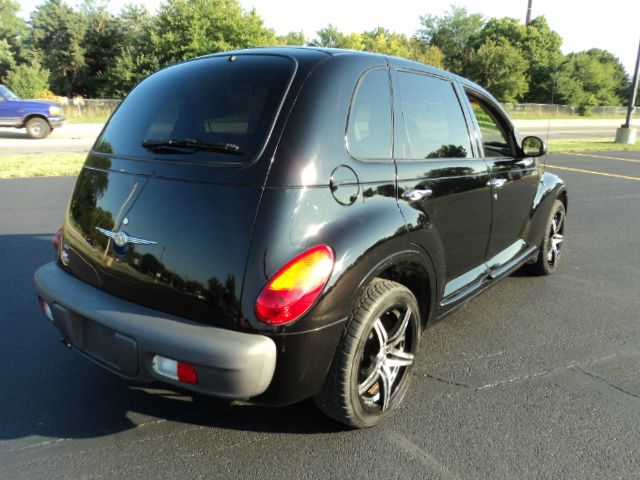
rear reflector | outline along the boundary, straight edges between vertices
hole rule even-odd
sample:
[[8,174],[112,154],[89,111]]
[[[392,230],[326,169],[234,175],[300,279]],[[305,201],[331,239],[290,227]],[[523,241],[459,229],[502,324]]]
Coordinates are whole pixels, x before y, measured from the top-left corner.
[[181,362],[177,362],[177,371],[178,381],[185,383],[194,385],[198,383],[198,376],[195,368],[191,365],[187,363]]
[[308,250],[299,255],[286,264],[274,275],[263,289],[257,299],[255,309],[256,316],[261,322],[272,325],[281,325],[294,321],[309,310],[324,288],[332,272],[334,264],[334,257],[332,249],[326,245],[319,245]]
[[155,372],[160,375],[180,382],[194,385],[198,384],[198,377],[196,369],[190,364],[183,362],[174,360],[157,355],[155,355],[152,360],[152,367]]
[[53,245],[56,252],[59,252],[63,229],[63,227],[60,227],[57,231],[53,238]]
[[45,316],[51,321],[53,321],[53,316],[50,307],[46,301],[41,297],[38,297],[40,305],[41,308]]

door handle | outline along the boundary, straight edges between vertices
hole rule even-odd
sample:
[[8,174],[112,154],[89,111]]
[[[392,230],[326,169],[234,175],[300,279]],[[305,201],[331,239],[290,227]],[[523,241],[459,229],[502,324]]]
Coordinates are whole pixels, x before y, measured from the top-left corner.
[[507,179],[501,178],[493,178],[495,179],[491,179],[490,184],[493,187],[497,189],[501,188],[507,183]]
[[414,202],[422,200],[430,197],[434,192],[430,189],[410,189],[402,192],[402,199],[409,202]]

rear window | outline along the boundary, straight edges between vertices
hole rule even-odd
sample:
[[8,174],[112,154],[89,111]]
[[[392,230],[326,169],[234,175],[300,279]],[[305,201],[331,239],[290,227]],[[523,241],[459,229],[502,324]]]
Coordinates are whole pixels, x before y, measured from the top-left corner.
[[245,163],[251,161],[260,151],[270,131],[295,67],[293,61],[282,57],[262,55],[237,55],[196,60],[164,69],[145,79],[129,94],[115,113],[96,144],[95,151],[123,156],[195,163],[206,162]]

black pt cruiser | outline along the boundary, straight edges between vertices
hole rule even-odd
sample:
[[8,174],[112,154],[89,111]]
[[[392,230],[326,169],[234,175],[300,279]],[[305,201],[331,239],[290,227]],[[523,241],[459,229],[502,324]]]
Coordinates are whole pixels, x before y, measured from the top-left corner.
[[159,70],[134,88],[108,122],[88,156],[76,184],[63,225],[55,238],[56,260],[36,270],[35,281],[43,310],[70,346],[112,372],[137,381],[161,381],[199,393],[257,404],[286,405],[312,396],[323,412],[352,427],[369,427],[396,410],[408,387],[423,328],[517,269],[526,268],[540,275],[554,272],[562,251],[567,194],[562,180],[545,171],[539,159],[547,147],[536,136],[522,139],[499,103],[483,88],[457,75],[399,58],[329,49],[277,48],[218,53]]

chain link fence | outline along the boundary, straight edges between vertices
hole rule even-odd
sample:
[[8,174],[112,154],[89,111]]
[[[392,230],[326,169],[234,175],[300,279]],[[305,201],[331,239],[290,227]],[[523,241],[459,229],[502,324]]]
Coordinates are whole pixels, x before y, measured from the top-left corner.
[[[118,99],[94,99],[72,98],[62,103],[67,118],[85,119],[99,121],[105,121],[122,101]],[[516,118],[538,118],[584,116],[577,107],[565,105],[547,104],[504,104],[507,111]],[[588,108],[588,116],[621,117],[626,116],[627,108],[623,106],[597,106]]]
[[86,99],[77,97],[66,99],[66,102],[61,102],[67,118],[81,120],[100,122],[104,122],[118,106],[122,100],[118,99]]
[[[504,105],[508,112],[513,115],[519,117],[528,117],[526,116],[539,117],[570,116],[586,116],[581,113],[580,108],[567,105],[547,104],[535,104],[530,103],[526,104],[506,104]],[[628,108],[624,106],[595,106],[593,107],[588,107],[588,116],[625,117]]]

